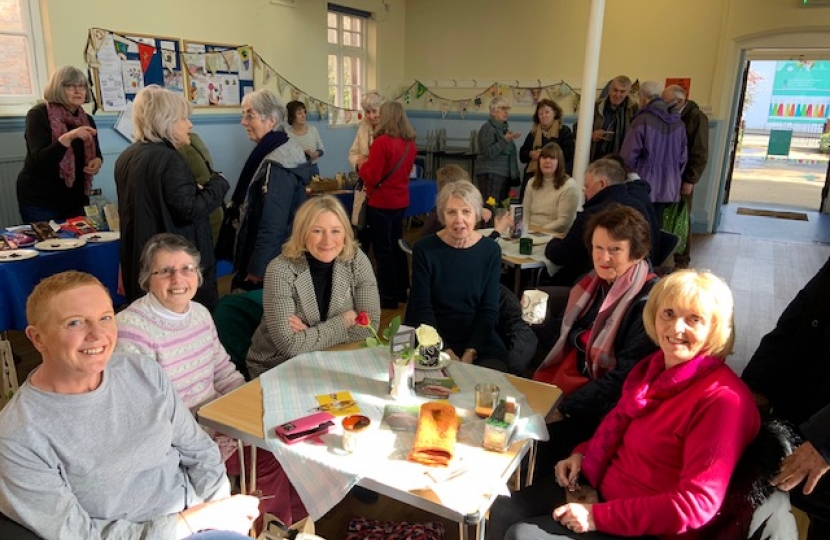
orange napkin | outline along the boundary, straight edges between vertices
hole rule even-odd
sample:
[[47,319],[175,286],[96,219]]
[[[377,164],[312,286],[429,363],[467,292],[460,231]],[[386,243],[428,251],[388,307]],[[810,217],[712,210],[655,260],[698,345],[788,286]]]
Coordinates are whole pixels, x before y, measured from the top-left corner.
[[447,402],[428,402],[421,406],[419,419],[413,447],[408,456],[408,460],[428,465],[436,465],[447,466],[452,458],[459,428],[459,420],[454,406]]

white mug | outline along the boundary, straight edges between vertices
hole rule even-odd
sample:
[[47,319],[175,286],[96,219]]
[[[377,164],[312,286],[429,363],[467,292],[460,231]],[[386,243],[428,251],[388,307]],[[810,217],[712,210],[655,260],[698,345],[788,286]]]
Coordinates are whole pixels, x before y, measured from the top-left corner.
[[521,299],[522,313],[522,317],[525,322],[532,325],[542,324],[546,317],[548,298],[548,293],[538,290],[525,290]]

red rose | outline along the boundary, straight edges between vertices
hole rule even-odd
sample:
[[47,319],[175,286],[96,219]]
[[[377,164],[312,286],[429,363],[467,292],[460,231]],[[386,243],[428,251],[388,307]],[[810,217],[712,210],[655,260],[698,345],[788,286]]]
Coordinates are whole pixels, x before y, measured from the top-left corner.
[[362,327],[368,327],[370,324],[370,318],[368,314],[364,310],[357,315],[355,320],[355,324]]

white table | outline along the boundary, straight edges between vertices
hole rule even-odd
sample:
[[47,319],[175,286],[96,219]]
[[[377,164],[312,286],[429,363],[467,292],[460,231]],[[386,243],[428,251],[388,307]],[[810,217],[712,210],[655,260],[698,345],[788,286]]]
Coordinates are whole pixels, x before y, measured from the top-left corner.
[[[386,399],[387,368],[385,358],[376,351],[365,350],[349,352],[314,353],[309,357],[300,356],[273,369],[270,376],[264,376],[201,408],[198,415],[202,424],[254,445],[274,451],[299,493],[308,495],[325,483],[351,477],[360,485],[389,497],[459,523],[462,538],[483,537],[484,516],[531,446],[531,439],[515,440],[506,453],[495,453],[461,442],[457,445],[458,455],[463,456],[468,472],[436,485],[427,479],[424,466],[406,461],[400,454],[400,448],[412,443],[403,434],[379,429],[382,406]],[[308,413],[308,409],[316,403],[313,396],[335,390],[349,390],[365,414],[371,417],[374,426],[369,443],[352,455],[340,453],[340,426],[333,432],[323,436],[324,446],[303,443],[288,446],[275,439],[272,428],[280,423]],[[472,381],[498,379],[524,402],[526,413],[541,417],[532,421],[536,426],[561,397],[561,391],[554,386],[505,375],[483,368],[454,363],[448,368],[462,391],[451,399],[461,411],[466,403],[472,403]],[[335,505],[351,486],[348,482],[325,501],[309,500],[307,506],[313,519],[321,517],[320,512]],[[461,433],[477,421],[467,418]],[[350,368],[358,361],[361,368],[356,371]],[[275,400],[282,409],[271,410]],[[353,344],[343,348],[354,349]],[[263,408],[263,399],[269,401]]]

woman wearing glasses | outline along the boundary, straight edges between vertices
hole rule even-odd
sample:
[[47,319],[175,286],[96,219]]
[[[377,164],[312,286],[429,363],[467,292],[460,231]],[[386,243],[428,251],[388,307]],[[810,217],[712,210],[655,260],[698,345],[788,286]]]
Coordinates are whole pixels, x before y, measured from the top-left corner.
[[89,100],[87,79],[82,71],[72,66],[62,66],[53,73],[44,91],[45,103],[40,103],[29,110],[26,119],[25,136],[27,151],[24,166],[17,179],[17,195],[20,214],[25,223],[54,220],[61,221],[67,218],[85,215],[83,207],[89,203],[89,195],[93,178],[100,170],[102,161],[95,122],[81,107]]
[[[142,251],[139,285],[147,294],[116,315],[118,330],[117,352],[135,353],[154,358],[170,378],[174,389],[186,406],[192,411],[245,383],[243,376],[232,363],[228,354],[220,342],[211,314],[207,309],[192,300],[202,278],[199,252],[194,245],[179,235],[162,233],[151,238]],[[282,469],[270,452],[257,452],[257,486],[264,494],[275,496],[261,501],[261,510],[275,515],[289,524],[307,515],[305,509]],[[234,440],[212,432],[230,474],[239,474],[239,463]]]
[[235,275],[233,281],[233,289],[253,290],[262,288],[266,267],[280,252],[291,233],[292,224],[297,207],[307,198],[305,188],[311,179],[312,167],[298,142],[290,140],[283,126],[287,111],[280,98],[269,89],[261,89],[244,96],[242,103],[242,124],[250,140],[256,144],[246,161],[237,182],[228,211],[238,215],[238,228],[233,256]]
[[177,148],[190,144],[189,133],[192,125],[189,119],[189,105],[182,95],[152,84],[139,91],[133,103],[133,118],[135,142],[123,152],[116,161],[114,174],[118,198],[121,237],[120,258],[123,287],[128,301],[135,300],[144,293],[139,286],[139,261],[143,247],[151,237],[160,232],[169,232],[179,234],[196,245],[201,255],[203,279],[194,299],[212,310],[218,298],[212,238],[209,219],[210,213],[221,205],[230,185],[220,174],[214,174],[203,186],[197,183],[184,158],[178,153]]

